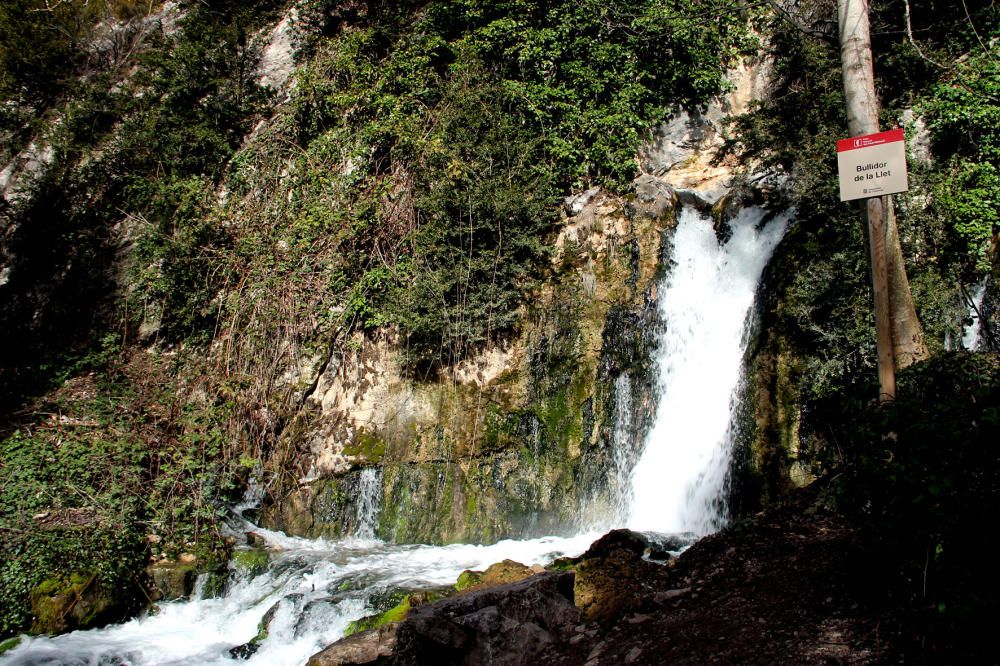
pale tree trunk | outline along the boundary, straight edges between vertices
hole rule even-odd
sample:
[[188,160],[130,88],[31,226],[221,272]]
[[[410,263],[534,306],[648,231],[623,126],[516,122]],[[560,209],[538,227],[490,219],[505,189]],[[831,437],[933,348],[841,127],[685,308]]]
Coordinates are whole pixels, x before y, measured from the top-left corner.
[[[905,270],[891,199],[887,196],[866,199],[875,301],[880,383],[883,400],[895,397],[894,372],[928,356]],[[850,134],[856,136],[878,132],[878,101],[875,93],[868,14],[868,0],[838,0],[838,12],[843,78]]]

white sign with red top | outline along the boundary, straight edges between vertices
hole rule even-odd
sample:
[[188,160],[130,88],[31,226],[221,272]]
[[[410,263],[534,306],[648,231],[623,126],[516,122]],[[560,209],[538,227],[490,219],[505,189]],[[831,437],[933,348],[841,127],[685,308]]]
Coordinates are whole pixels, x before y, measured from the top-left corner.
[[837,149],[840,190],[840,200],[844,201],[885,195],[907,191],[908,185],[904,133],[902,128],[888,131],[841,140],[837,142]]

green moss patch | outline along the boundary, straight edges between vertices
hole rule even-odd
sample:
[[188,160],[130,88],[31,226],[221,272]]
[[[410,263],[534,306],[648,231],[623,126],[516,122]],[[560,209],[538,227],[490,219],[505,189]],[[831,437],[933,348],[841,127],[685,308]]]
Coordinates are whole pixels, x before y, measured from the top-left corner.
[[238,572],[251,577],[259,575],[265,571],[269,563],[269,555],[267,551],[263,549],[246,549],[234,551],[232,558],[232,566]]

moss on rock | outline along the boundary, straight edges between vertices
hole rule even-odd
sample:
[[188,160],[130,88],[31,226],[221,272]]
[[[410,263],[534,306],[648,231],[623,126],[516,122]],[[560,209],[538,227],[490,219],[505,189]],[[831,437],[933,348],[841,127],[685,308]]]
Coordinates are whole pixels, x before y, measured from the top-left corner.
[[252,577],[259,575],[265,571],[269,563],[269,554],[265,549],[252,548],[233,551],[232,559],[232,566],[238,572],[247,576]]
[[30,594],[30,602],[33,619],[30,633],[39,634],[56,634],[75,629],[83,629],[97,626],[111,620],[116,608],[119,604],[112,594],[97,584],[97,574],[89,572],[74,572],[68,578],[56,577],[47,579],[35,587]]
[[14,649],[19,646],[22,640],[20,636],[15,637],[0,641],[0,656]]

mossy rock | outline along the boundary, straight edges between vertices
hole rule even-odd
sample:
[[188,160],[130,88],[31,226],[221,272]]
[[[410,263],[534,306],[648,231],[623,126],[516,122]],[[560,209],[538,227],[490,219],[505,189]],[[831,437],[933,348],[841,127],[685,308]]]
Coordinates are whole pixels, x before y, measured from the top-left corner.
[[544,568],[548,571],[555,572],[574,570],[580,561],[580,558],[562,557],[553,561]]
[[464,570],[459,576],[453,587],[457,592],[461,592],[478,585],[482,582],[483,572],[471,570]]
[[350,623],[345,633],[345,637],[405,619],[411,608],[429,604],[449,596],[450,590],[446,589],[433,589],[431,590],[421,590],[407,594],[399,603],[382,613],[364,617]]
[[201,591],[202,598],[209,599],[223,596],[227,587],[229,578],[227,570],[212,570],[204,573],[205,579]]
[[232,557],[231,564],[236,571],[249,577],[253,577],[262,574],[266,569],[269,563],[269,554],[265,549],[251,548],[234,551]]
[[248,642],[230,649],[229,653],[232,658],[243,660],[247,659],[254,655],[259,649],[262,644],[269,636],[270,625],[282,602],[278,601],[269,608],[262,617],[258,624],[256,635]]
[[0,642],[0,656],[18,647],[22,641],[22,636],[16,636]]
[[512,583],[520,581],[534,575],[535,571],[529,567],[523,564],[512,560],[507,559],[500,562],[490,565],[483,573],[480,586],[484,587],[488,587]]
[[355,435],[353,441],[345,445],[343,449],[344,455],[355,458],[360,458],[371,464],[380,464],[386,455],[386,442],[362,429],[359,429]]
[[112,594],[98,584],[96,574],[85,572],[75,572],[67,578],[55,577],[44,580],[30,592],[31,611],[34,618],[31,628],[31,634],[57,634],[76,629],[83,629],[98,626],[111,620],[115,611],[120,605]]
[[346,637],[393,622],[401,621],[405,619],[411,607],[409,595],[398,604],[381,614],[367,616],[351,622],[346,629],[344,636]]
[[163,600],[167,601],[188,598],[193,590],[196,577],[196,565],[192,563],[163,561],[150,565],[146,570],[153,586],[150,596],[151,601]]

